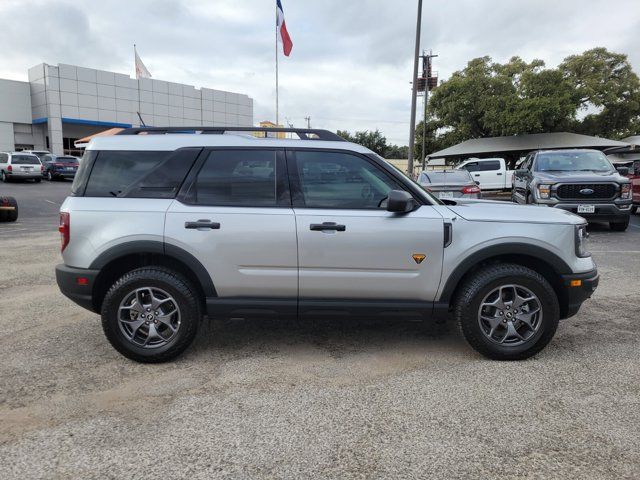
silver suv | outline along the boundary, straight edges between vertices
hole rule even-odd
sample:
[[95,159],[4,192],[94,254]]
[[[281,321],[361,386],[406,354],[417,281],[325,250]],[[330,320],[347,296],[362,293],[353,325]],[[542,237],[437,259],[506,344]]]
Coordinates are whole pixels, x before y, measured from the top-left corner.
[[[436,319],[454,317],[471,346],[487,357],[503,360],[525,359],[539,352],[552,339],[559,320],[574,315],[598,285],[596,266],[585,248],[585,220],[566,211],[477,200],[438,200],[371,151],[324,130],[237,128],[132,128],[112,137],[96,137],[89,145],[73,184],[72,193],[61,206],[60,227],[64,263],[55,268],[60,290],[78,304],[101,315],[105,336],[120,353],[139,362],[157,362],[173,359],[193,341],[203,316],[234,318],[256,317],[299,318],[354,315]],[[285,132],[299,139],[269,138],[267,132]]]

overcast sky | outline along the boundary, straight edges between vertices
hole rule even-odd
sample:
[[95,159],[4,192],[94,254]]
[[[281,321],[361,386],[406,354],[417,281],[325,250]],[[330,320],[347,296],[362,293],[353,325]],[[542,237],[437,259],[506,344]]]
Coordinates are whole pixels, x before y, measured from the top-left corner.
[[[154,78],[244,93],[254,98],[254,121],[275,118],[274,53],[275,0],[0,0],[0,77],[26,81],[28,68],[43,61],[51,64],[66,63],[126,73],[134,77],[133,43]],[[285,16],[294,45],[290,58],[280,57],[280,114],[298,127],[305,124],[304,117],[310,115],[312,127],[349,130],[380,129],[392,143],[407,144],[409,126],[410,86],[417,0],[282,0]],[[486,55],[502,62],[517,54],[527,60],[538,58],[555,67],[564,57],[599,45],[628,55],[636,72],[640,72],[640,0],[452,0],[436,2],[425,0],[422,46],[440,55],[433,64],[441,79],[464,67],[469,59]]]

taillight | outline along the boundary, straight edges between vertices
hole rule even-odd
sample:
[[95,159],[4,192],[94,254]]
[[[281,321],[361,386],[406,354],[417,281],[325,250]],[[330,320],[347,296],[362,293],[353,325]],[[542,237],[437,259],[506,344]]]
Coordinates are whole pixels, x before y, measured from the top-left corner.
[[61,251],[64,251],[70,240],[70,217],[69,213],[65,212],[60,212],[60,221],[58,230],[59,230],[61,238]]
[[11,172],[12,172],[13,168],[12,170],[12,165],[9,165],[7,168],[8,171]]
[[42,164],[41,166],[41,172],[45,171],[44,170],[44,166]]
[[463,194],[476,194],[481,192],[480,188],[476,185],[472,185],[474,186],[467,186],[463,187],[461,191],[462,191]]

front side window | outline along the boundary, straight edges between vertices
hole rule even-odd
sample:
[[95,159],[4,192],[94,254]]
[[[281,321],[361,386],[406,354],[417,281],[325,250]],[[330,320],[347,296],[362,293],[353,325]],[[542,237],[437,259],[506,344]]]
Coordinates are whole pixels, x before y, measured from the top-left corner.
[[276,181],[276,151],[258,150],[217,150],[210,153],[198,174],[196,179],[189,192],[189,198],[193,203],[207,205],[236,206],[262,206],[269,207],[277,205]]
[[384,208],[383,204],[390,191],[402,188],[381,170],[363,158],[348,153],[311,151],[296,151],[295,160],[305,206],[309,208],[331,208],[372,209]]
[[465,165],[461,168],[471,172],[475,172],[480,170],[479,166],[477,162],[473,162]]

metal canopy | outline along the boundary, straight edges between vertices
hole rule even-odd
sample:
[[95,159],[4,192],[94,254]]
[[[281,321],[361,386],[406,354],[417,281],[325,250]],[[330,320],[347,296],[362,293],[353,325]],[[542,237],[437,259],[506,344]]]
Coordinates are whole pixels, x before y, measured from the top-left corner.
[[479,156],[477,157],[505,154],[511,157],[517,152],[526,153],[534,150],[543,149],[588,148],[603,150],[607,148],[624,146],[628,143],[596,137],[566,132],[559,132],[555,133],[546,133],[472,139],[431,154],[427,158],[449,158],[460,157],[465,158]]

